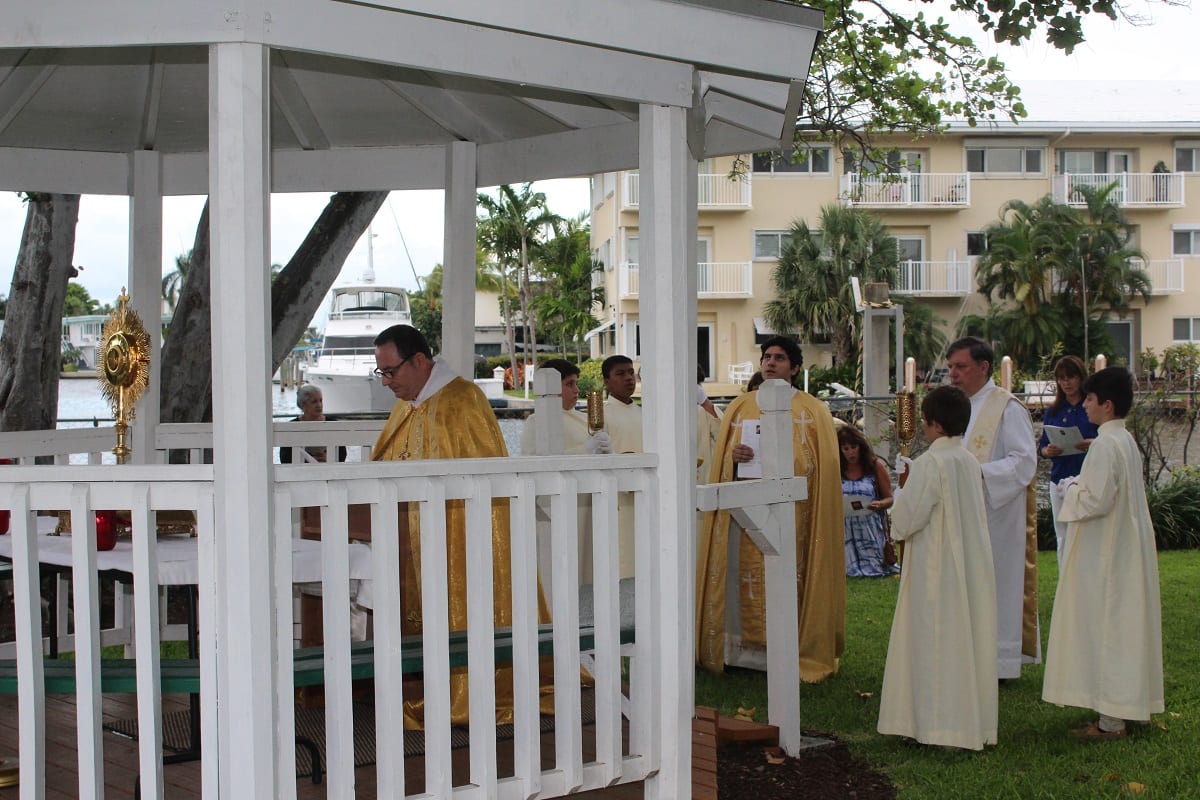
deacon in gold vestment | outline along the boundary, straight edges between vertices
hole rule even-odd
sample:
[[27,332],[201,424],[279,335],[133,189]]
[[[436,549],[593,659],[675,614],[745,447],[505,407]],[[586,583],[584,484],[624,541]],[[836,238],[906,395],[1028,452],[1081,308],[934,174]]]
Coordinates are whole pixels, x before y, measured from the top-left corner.
[[[836,673],[844,646],[845,602],[844,522],[837,438],[833,419],[824,403],[798,390],[792,400],[795,475],[807,478],[808,500],[796,504],[797,586],[799,605],[799,665],[802,680],[816,682]],[[699,533],[697,576],[697,643],[699,664],[718,672],[727,664],[766,669],[766,657],[763,555],[743,532],[731,541],[729,512],[719,511],[706,514]],[[725,411],[715,446],[710,483],[736,481],[736,465],[752,458],[752,449],[741,443],[742,422],[761,417],[754,392],[736,399]],[[761,362],[764,379],[792,380],[802,364],[799,346],[785,337],[773,337],[763,345]]]
[[[398,399],[372,451],[372,461],[491,457],[507,457],[507,450],[493,411],[479,387],[457,375],[442,358],[433,358],[426,340],[414,327],[399,325],[384,330],[375,340],[376,373]],[[464,500],[449,500],[446,505],[449,630],[462,631],[467,629],[466,553],[467,549],[466,512]],[[419,507],[415,504],[401,504],[400,521],[402,573],[401,586],[404,634],[420,633],[422,624]],[[493,558],[494,623],[498,628],[511,626],[511,569],[508,500],[493,500],[491,519]],[[451,671],[451,724],[468,724],[468,682],[465,668]],[[512,722],[512,668],[503,666],[496,671],[496,723]],[[405,702],[405,727],[421,728],[424,710],[422,702]],[[539,591],[539,621],[550,621]]]

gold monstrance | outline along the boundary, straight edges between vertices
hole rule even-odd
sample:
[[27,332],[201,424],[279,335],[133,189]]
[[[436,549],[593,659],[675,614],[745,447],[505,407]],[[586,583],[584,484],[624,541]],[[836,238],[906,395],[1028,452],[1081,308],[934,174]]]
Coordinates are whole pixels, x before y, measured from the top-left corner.
[[604,417],[603,394],[598,390],[594,390],[587,393],[587,422],[589,434],[603,430],[605,423]]
[[136,403],[148,385],[150,361],[150,338],[137,313],[127,307],[129,299],[123,286],[117,307],[111,314],[103,329],[100,343],[97,347],[97,360],[100,366],[99,377],[102,393],[111,406],[116,422],[117,443],[113,451],[119,464],[125,464],[131,451],[125,442],[129,422],[134,416]]

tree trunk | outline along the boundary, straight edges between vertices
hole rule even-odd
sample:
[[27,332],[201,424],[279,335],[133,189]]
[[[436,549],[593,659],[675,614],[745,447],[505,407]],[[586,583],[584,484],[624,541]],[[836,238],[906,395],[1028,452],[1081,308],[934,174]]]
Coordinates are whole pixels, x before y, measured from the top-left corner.
[[78,195],[52,194],[30,194],[27,199],[27,215],[10,289],[3,334],[0,338],[0,431],[43,430],[56,428],[62,333],[62,313],[69,279],[78,274],[72,263],[80,199]]
[[[389,194],[381,192],[340,192],[333,196],[296,252],[272,283],[272,373],[301,338],[354,246]],[[162,422],[186,422],[211,421],[212,413],[210,277],[208,204],[198,224],[191,262],[162,352],[161,416]]]
[[510,371],[515,389],[518,380],[517,375],[514,328],[511,312],[508,285],[508,271],[503,263],[499,263],[501,279],[502,312],[505,323],[507,342],[510,359]]

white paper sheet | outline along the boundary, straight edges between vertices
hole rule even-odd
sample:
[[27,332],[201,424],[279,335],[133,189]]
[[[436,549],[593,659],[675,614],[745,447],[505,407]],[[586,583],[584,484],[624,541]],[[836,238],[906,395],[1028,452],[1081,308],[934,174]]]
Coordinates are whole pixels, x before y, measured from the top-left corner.
[[740,444],[750,447],[755,452],[752,461],[737,464],[737,477],[741,479],[762,478],[762,466],[760,452],[760,429],[758,420],[746,420],[741,423],[741,433]]
[[1043,427],[1047,435],[1049,443],[1057,446],[1064,451],[1061,455],[1076,455],[1082,453],[1075,446],[1083,440],[1080,430],[1077,426],[1061,427],[1048,425]]

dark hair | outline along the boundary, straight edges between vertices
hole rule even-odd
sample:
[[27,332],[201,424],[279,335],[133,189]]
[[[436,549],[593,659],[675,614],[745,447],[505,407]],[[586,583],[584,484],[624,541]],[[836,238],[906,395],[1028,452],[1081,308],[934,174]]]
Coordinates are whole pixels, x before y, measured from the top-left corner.
[[778,347],[784,351],[793,367],[798,369],[803,366],[803,358],[801,349],[798,343],[793,339],[789,337],[780,335],[775,335],[766,340],[761,346],[760,350],[761,352],[760,359],[766,355],[768,349],[772,347]]
[[610,377],[613,368],[617,366],[626,364],[633,365],[632,359],[624,355],[613,355],[606,358],[602,363],[602,378],[606,380]]
[[374,341],[374,346],[379,347],[388,343],[394,344],[399,355],[404,359],[411,358],[414,354],[420,353],[431,359],[433,355],[427,341],[422,333],[410,325],[398,324],[387,328],[377,335]]
[[699,364],[697,366],[697,383],[701,384],[705,381],[706,377],[705,371],[703,365]]
[[568,360],[556,358],[544,361],[540,366],[541,369],[550,368],[556,370],[560,375],[564,379],[571,376],[576,376],[580,375],[580,368]]
[[1056,396],[1049,409],[1051,415],[1059,413],[1065,405],[1069,402],[1064,391],[1058,384],[1058,379],[1072,377],[1080,379],[1081,383],[1088,377],[1085,365],[1079,357],[1072,355],[1065,355],[1055,363],[1053,370],[1056,386]]
[[946,358],[951,357],[953,353],[968,348],[970,358],[978,364],[984,361],[988,362],[988,377],[992,375],[995,363],[995,353],[992,346],[975,336],[968,336],[958,339],[949,345],[946,352]]
[[1127,417],[1133,402],[1133,379],[1131,374],[1125,367],[1109,367],[1095,373],[1084,382],[1082,389],[1084,393],[1094,395],[1099,403],[1112,402],[1114,414],[1118,418]]
[[839,426],[837,433],[837,437],[839,445],[839,455],[841,474],[845,475],[847,464],[845,457],[841,450],[841,444],[856,444],[859,449],[859,461],[863,466],[864,472],[871,471],[866,474],[874,474],[877,458],[869,441],[863,432],[850,424]]
[[940,386],[930,391],[923,400],[921,406],[921,414],[926,422],[940,424],[946,436],[962,436],[969,425],[971,414],[971,404],[965,393],[956,386]]
[[757,390],[764,381],[764,379],[761,371],[756,371],[750,378],[747,383],[745,389],[747,393]]

